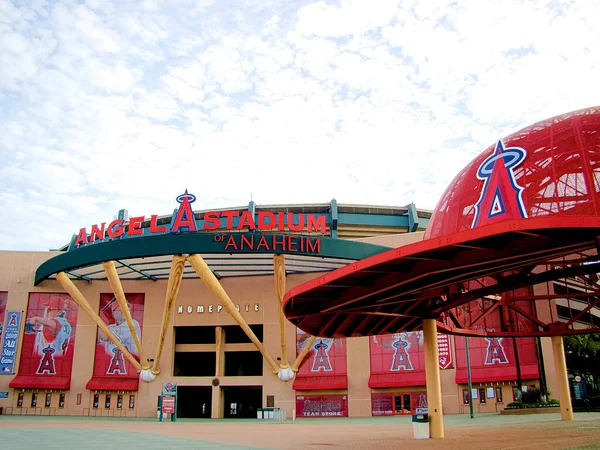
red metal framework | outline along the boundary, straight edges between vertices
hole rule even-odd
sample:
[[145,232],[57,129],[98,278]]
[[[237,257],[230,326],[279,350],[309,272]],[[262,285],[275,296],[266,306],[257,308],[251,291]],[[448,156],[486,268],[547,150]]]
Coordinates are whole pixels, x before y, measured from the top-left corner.
[[448,333],[481,336],[546,336],[600,331],[600,287],[597,282],[598,263],[597,239],[600,229],[600,109],[590,108],[543,121],[505,138],[503,142],[506,151],[517,147],[527,152],[523,163],[511,168],[515,192],[522,187],[523,218],[509,218],[472,229],[478,201],[483,197],[484,181],[476,175],[499,147],[490,147],[474,160],[455,178],[442,197],[432,218],[424,241],[379,254],[357,262],[293,289],[285,296],[284,311],[289,320],[306,332],[320,336],[344,336],[371,335],[420,329],[422,318],[437,318],[441,329]]

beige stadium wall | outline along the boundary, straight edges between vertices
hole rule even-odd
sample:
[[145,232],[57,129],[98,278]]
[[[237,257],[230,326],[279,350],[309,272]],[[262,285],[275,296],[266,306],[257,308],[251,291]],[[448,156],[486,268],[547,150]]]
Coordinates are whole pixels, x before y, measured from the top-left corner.
[[[148,383],[140,382],[133,411],[127,411],[127,416],[152,417],[156,415],[156,405],[162,384],[173,381],[179,385],[211,386],[213,377],[173,377],[173,359],[175,350],[173,326],[217,326],[236,325],[235,321],[223,310],[217,312],[218,301],[199,279],[184,279],[173,310],[160,363],[161,372],[155,381]],[[277,300],[273,276],[254,277],[224,278],[220,282],[235,304],[240,304],[242,317],[250,324],[264,324],[264,347],[273,358],[281,357]],[[48,280],[33,287],[34,274],[40,264],[59,253],[55,252],[0,252],[0,291],[8,291],[7,310],[26,311],[29,292],[65,292],[56,281]],[[56,409],[56,415],[82,416],[91,406],[93,393],[84,388],[92,375],[97,328],[92,319],[80,309],[78,314],[74,357],[70,392],[66,392],[64,409]],[[368,386],[370,371],[368,337],[347,339],[348,389],[349,413],[353,418],[371,416],[371,392],[405,392],[425,390],[419,387],[370,390]],[[167,281],[136,280],[122,282],[125,293],[144,293],[145,299],[142,344],[147,358],[153,358],[159,337]],[[263,362],[263,375],[259,377],[220,377],[221,386],[263,385],[263,406],[268,396],[275,396],[275,406],[285,410],[287,417],[291,417],[295,408],[295,392],[292,388],[292,382],[282,383],[271,371],[269,365]],[[462,387],[455,383],[455,369],[441,370],[443,408],[446,414],[469,412],[462,403]],[[93,307],[97,312],[101,293],[111,293],[108,281],[74,281]],[[423,233],[407,233],[360,240],[395,247],[422,240]],[[552,352],[548,339],[542,339],[545,369],[550,390],[556,393]],[[287,357],[291,364],[296,359],[296,328],[287,321],[285,325]],[[0,375],[0,391],[9,391],[8,399],[0,399],[0,408],[16,407],[16,391],[7,387],[13,376]],[[286,282],[287,290],[320,275],[319,273],[287,275]],[[220,388],[213,387],[213,417],[222,417],[223,411],[214,406],[215,399],[222,399]],[[503,406],[490,402],[485,405],[475,404],[476,412],[492,412]],[[504,406],[512,400],[511,386],[503,386]],[[225,341],[223,351],[234,350],[253,344],[229,344]],[[29,403],[31,394],[27,392],[24,399],[24,406]],[[52,407],[58,406],[58,395],[54,395]],[[16,372],[22,347],[19,341]],[[203,313],[196,312],[199,305],[205,306]],[[81,405],[76,402],[78,393],[82,396]],[[116,399],[112,399],[111,409],[115,409]],[[452,343],[453,361],[457,360]],[[339,391],[325,391],[321,393],[342,393]],[[213,312],[209,313],[209,305],[213,305]],[[245,311],[245,304],[249,304],[249,311]],[[21,325],[20,342],[23,336]],[[193,312],[187,312],[190,305]]]

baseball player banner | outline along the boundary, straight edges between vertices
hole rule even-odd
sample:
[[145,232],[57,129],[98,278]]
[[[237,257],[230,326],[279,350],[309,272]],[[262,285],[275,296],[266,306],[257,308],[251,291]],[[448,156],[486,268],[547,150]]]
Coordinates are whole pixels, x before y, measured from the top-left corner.
[[6,308],[8,292],[0,292],[0,341],[1,341],[3,334],[3,327]]
[[[137,370],[102,330],[98,329],[97,335],[93,376],[97,378],[138,378]],[[129,351],[139,362],[138,350],[119,304],[113,294],[100,294],[99,315],[112,333]],[[131,314],[134,328],[138,338],[141,342],[144,307],[144,294],[126,294],[127,305]]]
[[10,387],[17,388],[46,388],[69,389],[72,367],[78,309],[76,304],[68,294],[30,293],[25,323],[25,328],[18,374],[10,383]]
[[369,388],[404,386],[420,386],[425,385],[425,369],[423,336],[422,332],[407,332],[375,336],[370,337],[370,352],[371,374],[369,382]]
[[[341,389],[347,387],[347,377],[346,342],[344,338],[317,338],[312,345],[298,371],[294,389]],[[311,336],[297,328],[297,336],[296,354],[299,355]],[[302,382],[298,379],[311,379],[312,377],[316,383],[309,382],[307,386],[302,386]]]
[[[469,347],[472,382],[517,381],[516,359],[513,338],[494,337],[486,338],[471,338],[469,340]],[[522,379],[538,379],[539,375],[535,342],[534,338],[516,338],[516,345]],[[457,384],[466,384],[468,379],[466,360],[466,342],[464,337],[455,336],[456,366],[457,366],[456,379]]]

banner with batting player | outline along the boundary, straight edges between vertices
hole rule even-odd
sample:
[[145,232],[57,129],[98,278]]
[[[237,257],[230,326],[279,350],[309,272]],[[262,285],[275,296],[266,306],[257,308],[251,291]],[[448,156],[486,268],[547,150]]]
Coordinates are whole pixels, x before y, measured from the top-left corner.
[[25,328],[18,374],[9,385],[14,388],[69,389],[72,369],[78,309],[76,304],[68,294],[44,293],[30,293],[25,322]]
[[[299,368],[294,384],[294,390],[335,389],[345,389],[347,386],[347,367],[346,342],[344,338],[317,338],[312,345],[303,362]],[[299,355],[303,348],[309,341],[311,336],[297,328],[296,344],[296,354]]]
[[[117,347],[105,334],[102,330],[98,328],[95,353],[93,377],[90,383],[94,384],[93,389],[110,389],[110,379],[117,381],[121,379],[138,379],[138,374],[136,369]],[[132,335],[125,320],[125,316],[113,294],[100,294],[99,315],[112,333],[139,362],[139,354]],[[142,333],[144,308],[144,294],[126,294],[126,298],[135,331],[140,342]],[[103,380],[109,380],[108,384],[104,386],[96,385]]]

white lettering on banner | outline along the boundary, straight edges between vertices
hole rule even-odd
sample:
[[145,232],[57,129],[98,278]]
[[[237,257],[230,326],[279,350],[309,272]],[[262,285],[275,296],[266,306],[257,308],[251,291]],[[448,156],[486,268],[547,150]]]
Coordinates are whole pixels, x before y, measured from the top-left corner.
[[[221,304],[215,305],[210,304],[206,307],[205,305],[196,305],[195,309],[197,314],[203,314],[206,310],[209,313],[215,312],[219,313],[223,310],[223,306]],[[177,307],[177,313],[182,314],[185,310],[188,313],[193,313],[195,307],[191,305],[181,306],[181,305]],[[247,303],[244,305],[243,309],[246,313],[251,311],[251,305]],[[260,306],[259,302],[254,304],[253,312],[260,312]],[[241,311],[242,309],[238,303],[235,307],[237,311]]]

